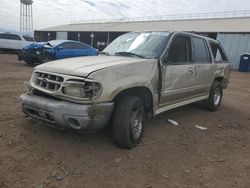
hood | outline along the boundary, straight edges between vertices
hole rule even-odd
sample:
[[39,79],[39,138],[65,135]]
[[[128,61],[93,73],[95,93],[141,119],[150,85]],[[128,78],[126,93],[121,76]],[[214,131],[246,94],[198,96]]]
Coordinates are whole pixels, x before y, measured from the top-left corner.
[[152,59],[146,59],[130,57],[118,56],[108,56],[101,55],[97,56],[93,56],[83,57],[71,58],[60,60],[53,61],[39,65],[34,69],[37,70],[62,74],[70,75],[87,77],[90,73],[97,71],[101,69],[107,68],[112,66],[116,66],[129,64],[134,63],[148,61],[152,61]]
[[34,42],[32,43],[31,43],[27,45],[25,45],[23,49],[28,50],[35,49],[39,49],[43,47],[46,43],[47,42]]

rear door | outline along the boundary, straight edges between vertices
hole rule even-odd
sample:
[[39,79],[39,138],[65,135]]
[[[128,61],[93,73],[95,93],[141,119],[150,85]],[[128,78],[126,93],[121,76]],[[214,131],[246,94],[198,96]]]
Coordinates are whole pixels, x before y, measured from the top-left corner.
[[84,44],[80,43],[75,43],[74,46],[75,50],[75,54],[76,58],[78,56],[84,56],[93,55],[91,49],[91,48]]
[[160,107],[168,106],[169,105],[187,100],[188,99],[192,98],[195,93],[194,90],[195,70],[194,65],[191,60],[192,53],[191,46],[191,40],[190,36],[181,34],[175,34],[171,39],[169,48],[167,54],[167,58],[163,60],[162,70],[163,74],[162,83],[162,89],[160,101]]
[[209,43],[211,50],[214,61],[214,68],[213,66],[214,71],[214,75],[215,77],[224,75],[222,76],[224,77],[223,81],[223,87],[226,87],[229,82],[229,75],[231,71],[230,65],[227,57],[222,47],[219,43],[220,42],[210,40]]
[[10,47],[8,43],[8,39],[9,41],[7,34],[3,33],[1,33],[0,36],[0,48],[7,49]]
[[21,37],[19,35],[13,34],[4,33],[0,34],[0,48],[13,49],[20,49],[24,46],[21,45],[23,44],[22,41]]
[[199,96],[205,95],[209,93],[214,77],[214,71],[215,71],[208,45],[207,41],[203,38],[194,36],[192,36],[192,61],[194,62],[195,70],[195,85],[196,95]]
[[9,34],[9,43],[11,47],[11,49],[22,49],[23,47],[23,42],[22,38],[18,35],[14,34]]

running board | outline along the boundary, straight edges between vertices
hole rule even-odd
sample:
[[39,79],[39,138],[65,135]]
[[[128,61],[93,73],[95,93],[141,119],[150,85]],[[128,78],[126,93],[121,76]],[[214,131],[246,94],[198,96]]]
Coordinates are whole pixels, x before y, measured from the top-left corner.
[[155,111],[155,115],[157,115],[166,111],[182,106],[196,102],[206,99],[208,96],[206,95],[207,96],[203,96],[194,98],[181,102],[174,104],[164,107],[160,108]]

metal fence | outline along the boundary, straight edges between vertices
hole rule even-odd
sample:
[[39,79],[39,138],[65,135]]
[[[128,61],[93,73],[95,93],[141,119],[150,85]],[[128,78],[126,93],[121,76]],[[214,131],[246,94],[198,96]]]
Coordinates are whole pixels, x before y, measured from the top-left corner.
[[240,58],[242,54],[249,53],[250,55],[250,34],[237,34],[223,33],[219,33],[217,37],[217,40],[219,40],[224,48],[228,56],[231,66],[233,69],[237,69],[239,68]]
[[91,19],[72,21],[71,24],[77,24],[96,23],[105,23],[124,22],[136,22],[141,21],[139,22],[148,21],[156,21],[175,20],[185,20],[204,19],[210,19],[229,18],[235,18],[250,17],[250,10],[242,10],[240,11],[220,12],[197,13],[189,14],[178,14],[172,15],[154,16],[134,17],[113,18],[99,19]]

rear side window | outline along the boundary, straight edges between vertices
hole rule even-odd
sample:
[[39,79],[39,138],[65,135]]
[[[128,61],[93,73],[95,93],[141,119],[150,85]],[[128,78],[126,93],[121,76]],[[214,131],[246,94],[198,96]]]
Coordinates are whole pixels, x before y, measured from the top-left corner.
[[226,62],[227,60],[226,56],[223,51],[219,44],[215,42],[211,41],[209,43],[211,48],[215,63],[217,63]]
[[193,45],[193,61],[198,63],[201,62],[211,62],[211,58],[209,53],[206,41],[203,39],[195,37],[192,37]]
[[79,43],[75,43],[74,46],[75,49],[85,49],[89,48],[87,45]]
[[35,41],[33,37],[25,36],[22,37],[27,41]]
[[22,40],[19,35],[12,34],[8,34],[4,33],[2,34],[0,34],[0,38],[2,39],[15,40]]
[[0,34],[0,39],[8,39],[8,35],[6,34]]
[[171,43],[168,54],[168,61],[171,63],[180,63],[191,62],[191,46],[190,37],[184,36],[176,36]]

